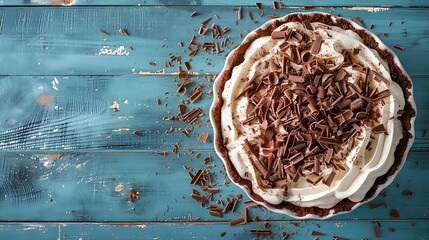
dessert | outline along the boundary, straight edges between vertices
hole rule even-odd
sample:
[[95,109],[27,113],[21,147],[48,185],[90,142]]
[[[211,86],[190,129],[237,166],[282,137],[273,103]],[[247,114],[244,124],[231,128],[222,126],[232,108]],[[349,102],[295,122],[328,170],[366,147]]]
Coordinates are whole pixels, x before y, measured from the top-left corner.
[[215,134],[215,148],[225,165],[231,180],[246,191],[253,200],[274,211],[285,213],[297,218],[312,217],[329,217],[335,214],[348,211],[373,198],[391,182],[403,164],[414,139],[413,124],[415,117],[415,106],[412,96],[412,83],[396,56],[374,35],[351,21],[323,13],[295,13],[270,21],[248,35],[240,46],[230,53],[222,70],[215,82],[215,96],[211,111],[211,118]]

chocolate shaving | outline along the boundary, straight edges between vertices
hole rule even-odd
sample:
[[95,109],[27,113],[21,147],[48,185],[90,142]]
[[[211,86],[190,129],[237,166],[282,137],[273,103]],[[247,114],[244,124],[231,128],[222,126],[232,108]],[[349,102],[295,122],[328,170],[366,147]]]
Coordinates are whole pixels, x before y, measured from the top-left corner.
[[209,210],[209,214],[215,217],[222,217],[222,213],[214,210]]
[[378,238],[379,237],[378,233],[377,228],[376,226],[373,226],[373,233],[375,238]]
[[401,51],[405,50],[405,48],[399,45],[393,45],[392,47],[396,49]]
[[195,185],[201,178],[203,174],[203,170],[201,169],[199,169],[195,174],[190,183],[190,184]]
[[230,226],[234,226],[244,224],[246,223],[245,219],[242,217],[235,219],[230,221],[229,224]]
[[108,32],[103,29],[99,29],[99,30],[102,34],[109,35],[110,35]]
[[273,1],[273,8],[276,9],[281,9],[282,7],[282,3],[277,1]]
[[334,145],[341,145],[343,142],[341,140],[332,138],[325,137],[321,137],[317,140],[320,142],[325,144]]
[[204,26],[212,20],[212,17],[210,17],[206,19],[201,22],[201,26],[202,24]]
[[259,229],[251,229],[250,232],[251,234],[260,235],[270,235],[272,234],[271,230]]
[[330,187],[336,174],[336,173],[335,171],[331,171],[331,172],[328,177],[324,182],[324,184],[328,186],[329,187]]
[[389,213],[389,216],[393,218],[400,218],[400,216],[398,210],[394,209],[391,209]]
[[244,139],[244,142],[247,147],[256,158],[259,158],[259,153],[256,148],[252,145],[250,143],[247,139]]
[[258,9],[261,10],[263,9],[263,7],[262,3],[258,2],[255,3],[255,4]]
[[403,196],[412,196],[413,194],[413,192],[409,190],[405,190],[402,192]]
[[248,200],[243,203],[248,207],[252,207],[259,206],[259,203],[255,202],[251,200]]
[[371,203],[369,206],[370,210],[371,209],[377,208],[382,206],[387,207],[387,206],[386,202],[379,202],[375,203]]
[[192,57],[195,56],[198,51],[198,48],[195,49],[190,52],[189,52],[188,56]]
[[311,236],[325,236],[326,234],[313,230],[311,233]]
[[189,61],[185,61],[187,62],[184,62],[184,64],[186,68],[188,71],[192,69],[192,67]]
[[315,40],[312,46],[310,51],[311,53],[311,54],[315,55],[319,53],[322,41],[322,37],[319,35],[318,35]]
[[304,27],[309,30],[312,31],[313,31],[312,25],[311,25],[310,21],[306,20],[305,20],[302,22]]
[[374,79],[377,81],[381,81],[383,82],[388,86],[390,85],[390,81],[385,78],[380,74],[373,70],[371,71],[374,75]]
[[378,125],[374,127],[373,127],[372,131],[376,134],[380,134],[382,133],[387,134],[387,132],[383,124],[380,124]]
[[122,35],[127,36],[129,36],[128,32],[123,28],[121,28],[117,31]]
[[271,38],[274,39],[284,39],[286,36],[286,32],[284,31],[273,31],[271,34]]
[[180,104],[179,103],[178,108],[180,114],[184,114],[186,111],[186,105],[184,104]]
[[252,13],[249,11],[247,11],[247,16],[248,14],[249,19],[253,21],[254,19]]
[[302,83],[306,80],[304,78],[300,76],[290,75],[288,76],[288,80],[289,80],[296,83]]
[[202,90],[196,90],[198,91],[194,91],[189,98],[191,103],[194,103],[196,101],[202,96],[203,92],[200,91]]

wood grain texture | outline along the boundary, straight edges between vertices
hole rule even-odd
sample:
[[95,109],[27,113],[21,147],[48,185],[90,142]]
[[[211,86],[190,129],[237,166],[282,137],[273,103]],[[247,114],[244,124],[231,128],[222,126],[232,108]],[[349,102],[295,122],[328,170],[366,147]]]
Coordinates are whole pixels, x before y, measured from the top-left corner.
[[[264,17],[259,18],[257,8],[243,8],[243,18],[235,27],[234,22],[237,17],[233,7],[210,6],[200,7],[177,6],[173,7],[94,7],[62,8],[42,7],[0,8],[0,31],[2,38],[0,45],[0,75],[116,75],[133,74],[132,70],[154,72],[158,71],[177,72],[178,63],[174,63],[174,67],[166,68],[164,62],[169,61],[170,55],[182,56],[182,63],[189,59],[186,47],[178,47],[179,40],[187,45],[192,35],[197,33],[201,21],[209,17],[214,17],[210,24],[215,23],[223,27],[230,27],[230,33],[225,35],[230,37],[229,47],[219,55],[207,54],[201,51],[192,60],[192,71],[203,73],[217,73],[222,69],[225,55],[237,44],[242,41],[238,34],[246,35],[246,31],[255,29],[269,19],[267,15],[274,14],[281,15],[297,11],[298,9],[266,10]],[[365,21],[367,27],[374,24],[372,31],[376,34],[388,33],[387,37],[381,36],[382,40],[389,46],[396,44],[403,46],[405,51],[394,50],[411,76],[429,76],[428,38],[427,24],[429,20],[429,8],[393,8],[387,11],[373,12],[336,9],[331,13],[350,18],[357,16]],[[101,48],[116,50],[122,46],[129,55],[117,56],[99,55]],[[200,44],[205,41],[220,42],[224,39],[214,40],[200,36],[197,40]],[[253,23],[246,15],[245,11],[252,11],[257,23]],[[123,36],[117,31],[121,28],[126,29],[130,36]],[[195,10],[201,13],[191,19],[190,13]],[[107,31],[110,36],[100,33],[100,29]],[[149,66],[150,61],[156,62],[156,66]],[[330,11],[326,8],[317,11]],[[214,15],[220,16],[217,20]],[[388,22],[392,22],[391,28]]]
[[[176,222],[191,221],[228,221],[239,217],[244,206],[243,201],[249,199],[245,196],[238,204],[235,212],[224,214],[222,219],[208,215],[208,210],[190,197],[193,188],[203,193],[198,186],[190,185],[190,178],[183,166],[190,166],[194,174],[199,168],[206,169],[202,159],[212,155],[211,170],[212,184],[219,189],[219,193],[215,194],[212,203],[219,199],[224,201],[227,197],[245,193],[233,184],[224,185],[225,178],[222,161],[212,152],[203,152],[195,151],[191,154],[180,148],[180,157],[169,153],[166,157],[155,154],[130,153],[124,154],[101,153],[83,154],[50,154],[16,153],[1,154],[0,195],[0,221],[76,221],[93,222],[116,221],[172,221]],[[429,208],[427,202],[429,178],[423,177],[429,175],[429,161],[427,161],[427,153],[412,152],[403,168],[393,183],[377,198],[370,203],[361,206],[351,213],[337,216],[333,220],[369,219],[368,220],[378,219],[393,220],[389,215],[391,209],[397,209],[402,219],[427,219]],[[249,208],[249,216],[257,216],[262,219],[283,220],[293,220],[285,215],[272,213],[264,208]],[[133,203],[128,200],[127,194],[130,189],[134,189],[140,193],[141,199]],[[388,206],[370,209],[370,204],[384,201]],[[403,196],[403,190],[412,190],[412,196]],[[125,188],[120,192],[114,192],[119,184]],[[201,153],[201,157],[197,158],[196,153]]]
[[[226,0],[123,0],[119,1],[115,0],[12,0],[4,1],[0,1],[0,5],[13,5],[17,6],[24,5],[99,5],[156,5],[166,5],[170,6],[179,5],[203,5],[208,6],[213,5],[228,6],[254,6],[253,2],[261,2],[265,8],[272,8],[272,1],[268,0],[251,1],[243,0],[230,1]],[[369,0],[365,0],[357,2],[346,1],[312,0],[283,0],[282,3],[284,7],[295,6],[373,6],[400,6],[404,7],[415,6],[428,6],[427,2],[423,0],[377,0],[373,1]]]
[[[201,108],[206,116],[200,117],[201,127],[197,124],[191,125],[177,121],[164,121],[163,117],[175,115],[179,112],[177,106],[181,101],[186,101],[193,87],[200,83],[203,87],[202,92],[212,91],[212,82],[208,81],[202,76],[192,78],[194,83],[188,86],[188,94],[182,95],[176,92],[177,77],[165,75],[153,76],[140,76],[49,76],[45,77],[27,76],[8,76],[0,77],[0,99],[3,103],[0,107],[1,114],[0,119],[0,149],[10,151],[29,151],[27,150],[80,152],[97,151],[121,151],[128,150],[144,152],[151,151],[171,151],[173,145],[180,139],[181,146],[198,150],[213,150],[212,131],[208,116],[209,108],[212,102],[212,95],[204,94],[199,101],[187,105],[188,110],[194,108]],[[427,150],[429,146],[429,139],[424,133],[427,126],[426,120],[429,116],[429,107],[426,92],[429,87],[429,78],[414,77],[414,93],[419,111],[415,126],[416,132],[416,138],[413,150]],[[210,138],[204,145],[197,140],[199,134],[204,132],[209,133]],[[187,138],[178,129],[193,129]],[[39,101],[44,98],[51,98],[52,102],[47,105]],[[117,102],[119,106],[119,111],[110,108],[113,102]],[[133,133],[137,129],[143,136],[137,136]],[[163,133],[171,128],[172,132],[168,134]],[[161,99],[158,106],[156,99]]]
[[[77,223],[79,224],[61,223],[56,224],[50,223],[46,224],[42,223],[28,224],[10,224],[0,225],[0,238],[5,239],[31,239],[50,240],[55,239],[59,240],[74,239],[116,239],[121,240],[125,238],[130,238],[140,240],[159,239],[161,235],[163,239],[252,239],[257,236],[249,232],[253,229],[265,229],[263,222],[252,223],[242,226],[230,227],[225,223],[215,223],[209,222],[193,224],[161,223],[143,223],[105,224],[97,224]],[[284,233],[290,234],[289,240],[314,239],[316,238],[322,240],[332,239],[335,236],[350,239],[361,239],[365,238],[374,239],[390,239],[397,240],[410,239],[423,240],[428,238],[429,221],[408,220],[404,221],[379,221],[380,227],[373,221],[357,220],[347,220],[343,221],[322,221],[292,222],[286,221],[270,222],[272,235],[267,237],[262,236],[257,239],[281,239]],[[316,236],[312,235],[313,230],[325,234],[325,236]],[[373,227],[377,227],[378,238],[374,238]],[[224,238],[221,237],[221,232],[225,232]],[[388,229],[394,229],[393,233]]]
[[[221,161],[213,151],[212,132],[206,116],[202,117],[202,127],[194,129],[189,137],[184,136],[174,128],[190,128],[187,124],[161,120],[169,111],[175,115],[180,99],[186,100],[188,96],[177,95],[175,81],[178,64],[166,69],[164,63],[173,55],[182,57],[182,63],[189,58],[183,48],[178,47],[179,40],[186,45],[204,18],[213,17],[212,22],[230,28],[230,46],[220,55],[210,55],[200,51],[192,60],[192,71],[199,75],[191,78],[197,83],[203,84],[203,91],[211,91],[211,83],[204,79],[207,72],[211,76],[221,71],[225,55],[243,39],[238,36],[258,27],[273,13],[280,15],[304,9],[291,7],[275,11],[269,6],[273,1],[265,1],[264,18],[251,1],[146,1],[134,0],[120,1],[78,0],[74,2],[78,7],[58,8],[44,5],[56,3],[61,4],[68,1],[2,0],[0,5],[15,5],[0,8],[0,159],[0,239],[122,239],[131,237],[135,239],[218,239],[222,231],[226,232],[225,239],[251,239],[250,229],[264,228],[261,222],[248,224],[242,227],[229,227],[227,221],[237,218],[244,204],[240,201],[235,212],[226,214],[220,219],[212,216],[189,196],[193,187],[183,166],[189,166],[195,171],[206,166],[202,160],[209,155],[213,158],[212,177],[220,190],[214,200],[245,193],[233,184],[224,185],[225,176]],[[428,6],[429,2],[420,0],[388,0],[350,2],[305,0],[301,1],[282,1],[287,6],[319,5],[328,7],[313,10],[330,11],[329,6],[402,6],[387,9],[369,8],[335,8],[332,12],[349,18],[356,16],[364,20],[367,26],[374,24],[373,33],[389,33],[381,39],[389,46],[396,44],[406,47],[404,51],[395,50],[413,80],[418,111],[416,123],[416,141],[405,165],[392,185],[372,202],[364,205],[349,214],[340,215],[328,221],[293,221],[299,224],[296,228],[286,216],[272,213],[259,207],[249,209],[249,215],[271,220],[273,239],[278,239],[283,231],[293,233],[291,239],[314,239],[310,232],[314,230],[328,234],[320,239],[332,239],[333,235],[351,239],[374,238],[373,228],[377,219],[382,226],[378,230],[381,239],[429,239],[428,203],[429,167],[427,131],[429,114],[429,101],[425,90],[429,88],[428,38],[429,9],[409,6]],[[202,108],[206,114],[211,103],[211,96],[205,94],[202,99],[188,106]],[[127,192],[133,188],[141,194],[141,199],[133,203],[128,200]],[[236,6],[243,6],[243,19],[234,26]],[[110,49],[129,53],[122,56],[99,55]],[[203,145],[196,137],[203,132],[209,133],[209,141]],[[390,209],[398,209],[401,219],[396,219],[389,216]],[[179,140],[179,156],[171,154],[172,146]],[[385,202],[387,207],[369,208],[370,203]],[[247,18],[246,11],[251,11],[258,23],[254,23]],[[115,100],[121,107],[116,113],[110,106]],[[119,35],[118,28],[125,28],[130,36]],[[212,41],[210,37],[198,37],[197,42]],[[167,135],[162,133],[173,125],[173,132]],[[114,192],[117,185],[123,185],[125,190]],[[135,129],[144,134],[139,137],[132,134]],[[412,190],[412,196],[404,196],[404,190]],[[167,151],[167,156],[149,153]],[[199,12],[194,18],[189,17],[192,11]],[[146,72],[148,76],[138,75],[139,71]],[[107,31],[110,35],[101,34],[100,29]],[[155,66],[148,65],[150,60],[156,62]],[[156,105],[156,98],[160,99],[161,105]],[[395,228],[394,234],[388,228]]]

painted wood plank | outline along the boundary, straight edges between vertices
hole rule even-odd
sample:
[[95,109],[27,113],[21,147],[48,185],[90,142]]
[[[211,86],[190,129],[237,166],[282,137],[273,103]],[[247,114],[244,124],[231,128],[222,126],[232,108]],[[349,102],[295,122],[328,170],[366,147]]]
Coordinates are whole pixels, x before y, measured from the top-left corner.
[[23,224],[5,224],[3,223],[0,227],[0,239],[19,240],[37,239],[44,240],[61,239],[60,237],[61,229],[60,225],[56,224],[48,224],[50,225],[40,224],[29,223]]
[[[264,224],[260,222],[258,223],[251,223],[243,226],[231,227],[225,224],[203,224],[193,225],[175,224],[154,224],[120,225],[92,224],[88,225],[80,224],[69,224],[61,225],[61,239],[122,239],[130,237],[134,239],[252,239],[257,236],[249,232],[253,229],[265,229]],[[319,240],[331,239],[335,236],[350,239],[362,239],[364,238],[375,239],[373,229],[376,225],[378,237],[381,239],[427,239],[429,235],[429,221],[379,221],[381,228],[371,221],[327,221],[321,222],[309,221],[300,223],[296,226],[289,222],[270,222],[271,237],[266,237],[262,236],[257,239],[282,239],[283,233],[290,234],[289,240],[299,239],[315,239],[317,237],[312,235],[313,231],[317,231],[326,234],[325,236],[317,236]],[[221,232],[225,232],[224,238],[221,237]],[[389,231],[390,227],[394,232]]]
[[[66,239],[119,239],[130,238],[138,240],[150,239],[252,239],[257,236],[250,233],[251,229],[265,229],[263,222],[255,223],[251,223],[241,226],[231,227],[224,223],[218,223],[206,222],[208,223],[190,224],[162,223],[100,224],[98,223],[93,224],[81,223],[77,224],[69,223],[60,223],[38,224],[27,223],[19,224],[4,224],[0,225],[0,238],[13,240],[18,239],[55,239],[59,240]],[[261,236],[262,239],[281,239],[284,232],[291,235],[288,239],[292,240],[297,239],[313,239],[317,237],[311,234],[315,231],[325,234],[325,236],[317,236],[319,240],[331,239],[335,236],[350,239],[362,239],[364,238],[375,239],[373,229],[376,225],[378,235],[380,239],[415,239],[422,240],[428,238],[429,221],[415,221],[411,220],[399,221],[379,221],[381,227],[379,227],[372,221],[348,220],[350,221],[322,221],[292,222],[286,221],[274,222],[270,222],[271,237],[265,237]],[[225,232],[224,238],[220,237],[222,232]]]
[[[171,154],[164,157],[157,155],[130,153],[124,154],[62,154],[0,153],[0,221],[73,221],[90,222],[123,221],[133,222],[138,221],[148,222],[153,221],[158,222],[227,221],[240,217],[241,210],[244,206],[243,201],[249,199],[245,196],[238,204],[235,211],[226,214],[221,218],[213,217],[190,196],[193,188],[203,193],[198,186],[192,186],[187,172],[182,166],[190,166],[193,172],[208,167],[202,162],[205,157],[212,155],[211,170],[212,184],[219,188],[219,193],[215,194],[211,203],[215,204],[216,200],[224,200],[231,195],[234,196],[245,193],[233,184],[224,184],[224,171],[221,161],[213,152],[201,154],[200,158],[195,158],[196,152],[191,154],[181,151],[179,157]],[[369,208],[370,204],[363,205],[351,213],[337,216],[333,220],[372,219],[394,220],[388,215],[391,209],[397,209],[402,219],[428,219],[429,207],[427,202],[429,179],[429,159],[427,153],[412,152],[403,168],[391,186],[372,202],[386,202],[387,207]],[[261,219],[284,220],[293,220],[287,216],[273,213],[261,207],[248,208],[250,217],[257,216]],[[133,203],[128,200],[128,192],[131,188],[138,191],[141,198]],[[403,196],[403,190],[412,190],[412,196]],[[122,184],[123,190],[117,193],[115,189]]]
[[[189,59],[186,47],[179,47],[178,42],[188,43],[192,34],[197,34],[200,22],[209,17],[214,17],[211,22],[230,29],[229,33],[224,35],[230,37],[229,47],[219,55],[210,54],[200,51],[192,60],[192,71],[203,73],[218,73],[223,66],[224,56],[235,45],[242,41],[238,34],[246,35],[246,31],[255,29],[268,19],[269,14],[283,15],[300,9],[264,10],[265,14],[261,19],[256,8],[243,8],[243,18],[235,27],[234,22],[237,17],[233,7],[209,6],[141,7],[99,7],[60,8],[44,7],[8,7],[0,9],[0,31],[2,40],[0,44],[0,75],[116,75],[131,74],[140,70],[152,72],[161,71],[176,72],[178,64],[174,62],[174,67],[166,68],[164,63],[169,60],[171,55],[182,57],[182,63]],[[373,32],[377,34],[388,33],[387,37],[381,37],[389,47],[395,44],[405,47],[404,51],[395,50],[401,59],[404,66],[412,76],[429,76],[428,46],[429,42],[427,27],[429,23],[429,8],[392,8],[386,11],[377,12],[337,9],[332,12],[350,18],[357,16],[364,20],[367,26],[374,24]],[[258,23],[254,24],[245,14],[250,10]],[[123,36],[117,31],[121,28],[126,29],[130,36]],[[104,52],[115,51],[122,56],[102,55]],[[224,39],[215,40],[199,37],[197,42],[210,41],[220,41]],[[191,18],[190,13],[195,10],[201,14]],[[110,36],[100,33],[100,29],[107,31]],[[149,66],[150,61],[156,62],[156,66]],[[326,8],[314,10],[330,11]]]
[[[178,5],[202,5],[207,6],[214,5],[237,6],[252,6],[255,1],[239,0],[234,1],[222,0],[179,0],[181,1],[173,0],[123,0],[119,1],[113,0],[10,0],[6,1],[1,1],[0,5],[6,5],[10,6],[13,5],[17,6],[22,5],[94,5],[138,5],[142,6],[149,5],[167,5],[171,6]],[[423,0],[379,0],[373,1],[369,0],[365,0],[357,2],[343,1],[335,1],[323,0],[319,1],[311,0],[284,0],[282,2],[283,6],[339,6],[406,6],[404,7],[413,6],[428,6],[427,2]],[[258,0],[263,4],[265,8],[271,8],[273,4],[271,0]]]
[[[0,77],[0,112],[0,149],[11,151],[26,151],[30,150],[51,151],[75,151],[79,152],[96,151],[121,151],[125,150],[140,151],[171,151],[174,144],[179,140],[183,148],[190,148],[200,150],[213,150],[212,131],[208,116],[208,110],[212,102],[212,96],[207,94],[194,103],[187,104],[188,110],[194,108],[201,108],[205,116],[200,117],[201,126],[175,121],[164,121],[163,117],[175,115],[179,112],[177,106],[181,100],[186,101],[189,96],[176,93],[176,76],[162,75],[158,76],[52,76],[45,77],[29,76],[6,76]],[[426,120],[429,116],[429,103],[425,92],[429,87],[429,78],[423,78],[415,77],[414,82],[415,99],[417,103],[418,113],[416,124],[416,139],[413,149],[428,149],[429,141],[425,133],[428,127]],[[194,83],[188,87],[188,94],[196,84],[203,84],[203,92],[212,91],[212,83],[201,77],[192,77]],[[199,134],[204,132],[209,133],[208,141],[203,145],[197,140]],[[190,135],[186,137],[178,129],[193,129]],[[111,108],[113,101],[119,104],[118,112]],[[137,136],[133,133],[137,129],[143,136]],[[163,133],[172,127],[173,132],[167,134]],[[160,105],[157,104],[156,98],[160,98]]]

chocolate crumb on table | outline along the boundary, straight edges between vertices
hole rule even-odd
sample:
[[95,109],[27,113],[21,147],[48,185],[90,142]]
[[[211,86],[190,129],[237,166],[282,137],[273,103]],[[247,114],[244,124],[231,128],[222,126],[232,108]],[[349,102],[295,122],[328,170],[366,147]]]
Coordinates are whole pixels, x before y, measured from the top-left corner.
[[128,193],[128,199],[129,201],[134,202],[140,199],[140,195],[139,192],[138,192],[134,189],[130,189]]
[[311,236],[325,236],[326,234],[313,230],[311,233]]
[[396,45],[396,44],[392,46],[394,48],[401,51],[405,50],[405,48],[399,45]]
[[121,28],[117,31],[122,35],[127,36],[129,36],[128,32],[125,30],[127,29]]
[[373,233],[375,238],[378,238],[379,237],[378,233],[377,226],[373,226]]
[[410,190],[405,190],[402,192],[403,196],[412,196],[413,194],[414,193]]
[[134,130],[133,133],[133,135],[138,136],[143,136],[143,135],[140,131],[136,130]]
[[102,34],[109,35],[110,35],[108,32],[103,29],[99,29],[99,30]]
[[282,7],[282,3],[278,1],[273,1],[273,8],[276,9],[281,9]]
[[398,210],[397,210],[393,208],[393,209],[390,210],[389,215],[390,217],[395,218],[400,218],[400,216]]

